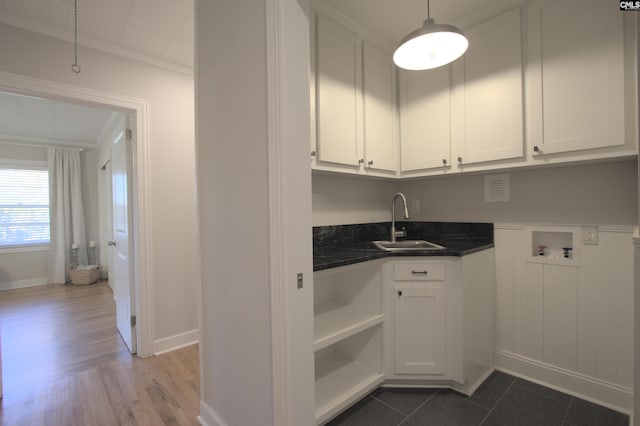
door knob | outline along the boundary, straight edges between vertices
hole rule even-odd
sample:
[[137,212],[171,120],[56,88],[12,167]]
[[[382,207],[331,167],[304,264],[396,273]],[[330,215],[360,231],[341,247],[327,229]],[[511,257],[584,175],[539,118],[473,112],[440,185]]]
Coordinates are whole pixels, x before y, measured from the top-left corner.
[[115,246],[117,245],[115,241],[111,240],[110,239],[107,243],[108,246]]

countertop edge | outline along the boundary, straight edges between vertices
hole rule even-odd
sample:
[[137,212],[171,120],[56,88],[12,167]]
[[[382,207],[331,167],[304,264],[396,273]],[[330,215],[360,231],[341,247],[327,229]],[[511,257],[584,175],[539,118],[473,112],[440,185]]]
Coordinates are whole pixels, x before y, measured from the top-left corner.
[[461,257],[481,251],[494,248],[494,243],[486,243],[478,246],[463,250],[426,251],[411,251],[401,252],[380,250],[347,258],[324,263],[313,264],[313,272],[316,272],[365,262],[375,260],[393,257],[401,258],[404,257]]

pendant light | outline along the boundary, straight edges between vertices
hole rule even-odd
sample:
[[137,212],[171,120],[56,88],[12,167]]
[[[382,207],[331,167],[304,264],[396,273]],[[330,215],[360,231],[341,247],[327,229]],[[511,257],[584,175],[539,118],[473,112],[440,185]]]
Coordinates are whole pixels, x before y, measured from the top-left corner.
[[393,61],[398,67],[409,70],[425,70],[439,67],[452,62],[464,54],[468,46],[468,41],[460,29],[454,26],[445,24],[436,24],[430,16],[430,9],[429,0],[427,0],[427,18],[424,22],[422,27],[410,33],[404,37],[393,55]]

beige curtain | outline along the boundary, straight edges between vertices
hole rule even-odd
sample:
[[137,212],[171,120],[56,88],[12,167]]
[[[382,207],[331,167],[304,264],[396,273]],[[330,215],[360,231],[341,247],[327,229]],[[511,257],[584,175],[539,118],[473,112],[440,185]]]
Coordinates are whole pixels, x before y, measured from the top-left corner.
[[84,211],[82,197],[80,149],[71,148],[48,148],[47,153],[48,158],[50,201],[50,246],[48,272],[48,283],[66,283],[68,279],[67,270],[71,262],[71,252],[73,243],[78,246],[78,263],[87,264]]

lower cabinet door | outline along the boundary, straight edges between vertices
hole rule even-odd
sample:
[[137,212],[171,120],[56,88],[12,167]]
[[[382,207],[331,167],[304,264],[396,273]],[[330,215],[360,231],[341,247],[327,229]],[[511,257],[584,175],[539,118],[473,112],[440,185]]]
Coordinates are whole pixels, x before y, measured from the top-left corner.
[[394,285],[394,325],[395,347],[395,374],[445,374],[445,289],[443,283],[439,282],[399,284]]

